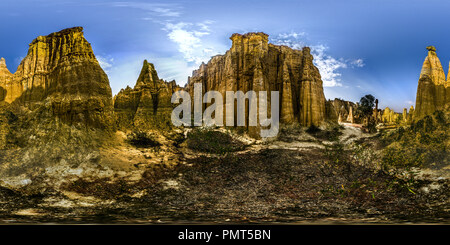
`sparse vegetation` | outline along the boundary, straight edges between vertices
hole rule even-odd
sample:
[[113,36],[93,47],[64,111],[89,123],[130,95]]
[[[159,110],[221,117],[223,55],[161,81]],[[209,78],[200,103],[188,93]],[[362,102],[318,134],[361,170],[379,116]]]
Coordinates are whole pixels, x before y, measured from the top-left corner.
[[448,151],[449,143],[449,134],[450,130],[449,123],[449,113],[445,114],[441,111],[437,111],[432,115],[427,116],[420,120],[413,123],[408,127],[401,127],[394,131],[385,133],[383,137],[383,141],[386,146],[382,160],[384,165],[388,167],[399,167],[403,168],[418,167],[426,167],[443,166],[449,164],[449,155]]
[[194,150],[202,152],[219,154],[223,154],[228,152],[232,152],[244,149],[246,145],[238,140],[233,138],[230,134],[217,131],[207,128],[197,128],[189,132],[187,136],[187,144],[188,148]]

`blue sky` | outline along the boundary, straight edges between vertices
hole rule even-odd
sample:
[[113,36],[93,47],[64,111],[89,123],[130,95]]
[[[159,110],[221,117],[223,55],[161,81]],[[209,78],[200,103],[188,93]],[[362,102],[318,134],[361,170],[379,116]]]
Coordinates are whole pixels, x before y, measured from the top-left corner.
[[85,36],[92,45],[95,53],[109,77],[114,94],[128,85],[134,86],[144,59],[154,63],[160,77],[167,80],[175,79],[180,85],[184,85],[192,71],[203,61],[207,62],[211,56],[223,53],[231,47],[230,34],[260,31],[269,34],[270,42],[298,48],[306,45],[312,47],[315,63],[319,67],[324,82],[326,99],[340,98],[357,101],[366,94],[372,94],[379,99],[381,107],[389,106],[399,112],[404,108],[415,104],[417,84],[422,64],[427,52],[425,46],[435,45],[446,74],[448,70],[450,57],[450,33],[447,26],[450,15],[450,1],[426,0],[346,0],[336,1],[326,0],[304,1],[300,0],[268,1],[261,0],[237,1],[192,0],[188,1],[115,1],[93,0],[89,1],[51,0],[23,1],[1,0],[0,5],[0,57],[4,57],[11,72],[15,71],[22,58],[26,56],[28,45],[35,37],[75,26],[83,26]]

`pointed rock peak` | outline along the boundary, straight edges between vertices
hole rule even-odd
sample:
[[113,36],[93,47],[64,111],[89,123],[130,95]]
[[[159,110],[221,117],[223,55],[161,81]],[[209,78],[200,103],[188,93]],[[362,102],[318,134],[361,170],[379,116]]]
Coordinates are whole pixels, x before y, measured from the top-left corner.
[[425,48],[427,49],[427,50],[432,52],[436,52],[436,48],[433,46],[429,46]]
[[144,60],[142,69],[141,70],[139,77],[136,83],[135,89],[146,88],[152,88],[156,86],[156,84],[158,84],[160,79],[159,78],[155,68],[153,64],[148,62],[147,60]]
[[8,69],[6,65],[6,62],[4,58],[2,58],[4,57],[0,58],[0,75],[4,74],[11,75],[11,74]]

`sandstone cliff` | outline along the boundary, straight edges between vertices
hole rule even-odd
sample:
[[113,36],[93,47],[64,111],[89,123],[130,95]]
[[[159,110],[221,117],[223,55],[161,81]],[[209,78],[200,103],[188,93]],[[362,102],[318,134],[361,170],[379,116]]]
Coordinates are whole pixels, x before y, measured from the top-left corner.
[[76,27],[67,29],[45,36],[39,36],[30,44],[27,56],[23,59],[15,73],[11,75],[6,67],[4,60],[0,60],[0,98],[6,102],[21,105],[33,110],[44,105],[51,111],[52,116],[65,123],[102,128],[109,128],[112,124],[112,96],[108,78],[96,59],[91,47],[84,37],[82,27]]
[[171,127],[170,117],[173,107],[171,100],[172,94],[180,88],[176,85],[175,81],[167,82],[159,78],[153,64],[149,63],[145,60],[138,79],[133,89],[129,87],[121,90],[114,98],[114,109],[116,116],[116,124],[120,130],[125,130],[133,128],[144,130],[153,129],[166,129]]
[[444,71],[440,61],[437,56],[435,47],[430,46],[427,47],[428,55],[425,59],[421,72],[418,85],[416,100],[415,119],[419,119],[427,115],[432,114],[436,110],[443,110],[450,102],[450,80],[446,80]]
[[[270,91],[280,91],[280,122],[285,123],[292,123],[297,122],[304,126],[319,125],[325,120],[325,100],[320,73],[313,63],[313,57],[310,53],[310,49],[306,47],[301,50],[295,50],[285,46],[279,46],[268,43],[268,34],[260,33],[235,34],[231,35],[232,47],[223,55],[214,56],[207,64],[202,64],[198,70],[194,71],[188,82],[187,87],[191,94],[195,83],[203,83],[203,93],[212,90],[219,91],[225,99],[225,91],[241,91],[245,93],[250,90],[257,92],[266,90],[270,99]],[[248,113],[248,108],[246,108],[246,118]]]

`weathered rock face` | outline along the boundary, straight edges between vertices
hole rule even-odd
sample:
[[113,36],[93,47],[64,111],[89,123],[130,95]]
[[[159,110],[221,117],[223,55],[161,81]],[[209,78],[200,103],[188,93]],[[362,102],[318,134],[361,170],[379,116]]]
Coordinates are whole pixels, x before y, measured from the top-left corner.
[[171,101],[171,97],[174,92],[181,88],[176,85],[175,81],[167,82],[159,78],[153,64],[149,63],[145,59],[141,72],[134,88],[127,87],[126,89],[122,89],[114,98],[114,109],[116,116],[116,123],[119,129],[125,130],[133,127],[144,130],[153,129],[166,129],[171,127],[170,117],[173,107]]
[[[232,47],[223,55],[214,56],[207,64],[202,64],[198,70],[194,71],[188,82],[187,88],[192,95],[195,82],[203,84],[203,93],[213,90],[220,92],[225,100],[225,91],[241,91],[245,93],[250,90],[257,92],[262,91],[267,91],[270,98],[270,91],[280,91],[280,122],[285,123],[298,122],[302,125],[307,126],[314,124],[319,126],[325,119],[325,100],[320,73],[313,63],[313,57],[310,53],[310,49],[306,47],[301,50],[295,50],[285,46],[279,46],[268,43],[268,34],[260,33],[235,34],[231,35]],[[270,108],[270,101],[268,107]]]
[[436,110],[443,110],[446,105],[450,103],[450,81],[445,79],[445,74],[439,59],[436,54],[436,49],[432,46],[428,46],[428,55],[425,59],[421,72],[418,84],[416,102],[415,119],[419,119],[427,115],[431,114]]
[[29,46],[28,54],[21,62],[16,72],[12,76],[7,69],[3,59],[0,63],[0,98],[9,103],[14,103],[25,106],[32,110],[44,105],[50,108],[53,116],[66,123],[90,126],[100,128],[109,128],[113,123],[112,96],[108,78],[96,59],[91,46],[83,36],[82,27],[76,27],[67,29],[45,36],[38,36]]
[[6,84],[10,84],[11,83],[12,75],[8,69],[7,70],[6,62],[4,58],[1,58],[0,61],[0,101],[2,101],[5,99],[6,95]]
[[[331,101],[332,100],[327,101],[332,104],[331,105],[332,111],[331,109],[329,110],[327,105],[327,118],[334,118],[333,113],[338,118],[338,122],[350,122],[355,119],[354,118],[353,112],[355,112],[357,108],[357,104],[354,103],[354,102],[342,100],[342,99],[335,98],[335,99]],[[351,116],[349,115],[352,114]]]
[[347,117],[347,121],[351,123],[354,123],[354,120],[353,109],[354,108],[350,107],[348,116]]

